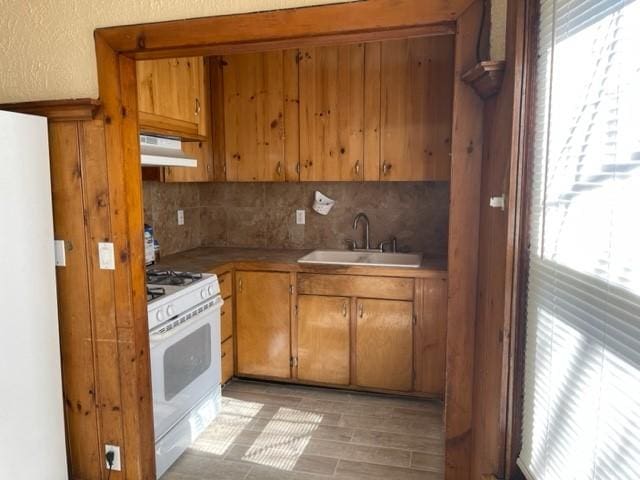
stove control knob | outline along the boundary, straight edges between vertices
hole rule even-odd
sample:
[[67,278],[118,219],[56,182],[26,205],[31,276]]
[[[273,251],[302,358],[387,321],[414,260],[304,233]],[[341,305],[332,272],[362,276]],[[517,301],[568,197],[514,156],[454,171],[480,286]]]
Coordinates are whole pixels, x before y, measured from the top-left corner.
[[158,321],[162,321],[164,319],[164,315],[162,311],[160,310],[158,310],[156,314],[156,318]]
[[207,291],[210,296],[212,296],[214,293],[214,289],[212,285],[208,287]]
[[170,306],[167,306],[166,311],[168,316],[171,317],[175,314],[175,310],[173,306],[172,305],[168,305]]
[[200,292],[202,299],[205,299],[207,297],[207,293],[206,289],[202,288]]

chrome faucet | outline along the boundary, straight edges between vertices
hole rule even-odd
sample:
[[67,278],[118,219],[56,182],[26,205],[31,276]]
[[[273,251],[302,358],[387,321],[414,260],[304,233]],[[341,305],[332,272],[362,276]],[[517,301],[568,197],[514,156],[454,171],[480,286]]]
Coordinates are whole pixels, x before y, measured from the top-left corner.
[[365,250],[369,250],[370,248],[369,224],[369,220],[366,214],[359,212],[354,219],[353,228],[355,231],[358,227],[359,221],[362,219],[365,223],[364,236],[363,241],[364,239],[364,244],[362,248]]

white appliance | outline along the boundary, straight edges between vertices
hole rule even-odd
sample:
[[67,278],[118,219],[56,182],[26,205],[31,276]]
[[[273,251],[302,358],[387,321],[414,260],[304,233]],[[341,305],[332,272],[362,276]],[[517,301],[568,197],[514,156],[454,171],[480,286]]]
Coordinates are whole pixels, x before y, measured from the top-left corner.
[[140,144],[141,166],[166,166],[189,167],[197,167],[197,159],[189,156],[182,149],[182,142],[178,139],[169,138],[146,135],[140,135]]
[[68,478],[67,470],[55,273],[54,244],[47,122],[46,118],[0,111],[0,208],[2,223],[0,238],[0,271],[3,276],[0,292],[0,304],[2,308],[2,331],[0,343],[0,477],[15,480],[49,479],[60,480]]
[[148,313],[150,342],[157,477],[161,476],[195,440],[219,413],[221,401],[220,309],[223,303],[216,275],[166,271],[162,272],[148,271],[147,276]]

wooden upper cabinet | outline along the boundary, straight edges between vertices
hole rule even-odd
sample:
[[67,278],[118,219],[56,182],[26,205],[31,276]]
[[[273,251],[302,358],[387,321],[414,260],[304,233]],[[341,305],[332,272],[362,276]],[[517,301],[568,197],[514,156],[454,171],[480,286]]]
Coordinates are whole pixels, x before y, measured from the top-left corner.
[[290,357],[290,273],[236,271],[236,302],[237,370],[239,375],[249,375],[279,378],[291,378]]
[[285,181],[284,128],[284,51],[259,53],[225,56],[222,60],[224,99],[224,130],[226,177],[227,181],[253,182],[258,181]]
[[[372,160],[379,165],[379,179],[385,181],[449,180],[450,176],[450,157],[451,149],[454,58],[454,36],[448,35],[387,41],[366,46],[372,51],[367,54],[367,81],[376,84],[375,74],[378,64],[380,69],[380,110],[379,157]],[[372,136],[375,148],[375,118],[369,118],[368,135]],[[376,101],[369,92],[369,104]],[[370,145],[366,152],[372,152]],[[376,179],[374,174],[370,179]]]
[[207,117],[209,108],[205,97],[205,93],[209,86],[205,84],[205,67],[203,57],[186,57],[168,59],[136,61],[137,76],[139,121],[142,132],[153,133],[172,134],[186,137],[203,138],[207,136]]
[[364,147],[364,85],[365,46],[360,44],[342,46],[311,48],[300,50],[299,57],[300,147],[300,181],[338,181],[363,180],[364,174],[363,151]]
[[408,391],[412,390],[413,364],[413,302],[392,300],[358,299],[356,311],[356,365],[355,384],[364,387],[402,391]]
[[307,380],[338,385],[348,385],[350,381],[350,299],[345,297],[337,297],[310,295],[298,295],[297,319],[298,341],[298,363],[297,376],[299,380]]

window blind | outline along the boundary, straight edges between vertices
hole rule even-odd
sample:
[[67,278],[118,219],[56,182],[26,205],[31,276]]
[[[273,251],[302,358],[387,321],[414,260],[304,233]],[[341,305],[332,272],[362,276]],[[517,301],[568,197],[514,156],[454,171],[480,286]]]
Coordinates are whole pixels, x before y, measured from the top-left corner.
[[540,0],[534,132],[530,222],[530,266],[527,290],[525,366],[522,449],[517,463],[530,480],[605,479],[640,479],[640,0]]

